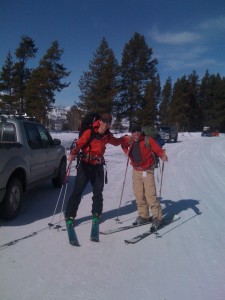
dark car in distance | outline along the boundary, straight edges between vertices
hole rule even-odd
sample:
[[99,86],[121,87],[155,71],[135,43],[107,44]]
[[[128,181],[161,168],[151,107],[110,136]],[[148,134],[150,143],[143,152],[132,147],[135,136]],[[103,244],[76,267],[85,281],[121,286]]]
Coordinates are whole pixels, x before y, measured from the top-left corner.
[[172,141],[177,142],[178,138],[178,132],[176,126],[159,126],[158,128],[158,132],[161,137],[165,142],[169,142],[170,143]]

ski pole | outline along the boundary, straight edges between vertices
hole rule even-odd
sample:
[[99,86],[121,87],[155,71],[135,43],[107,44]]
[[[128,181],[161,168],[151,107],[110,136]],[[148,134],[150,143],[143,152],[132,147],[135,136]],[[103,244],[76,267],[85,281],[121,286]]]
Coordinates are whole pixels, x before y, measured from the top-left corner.
[[63,210],[66,196],[68,184],[68,179],[70,175],[71,167],[72,162],[70,162],[68,167],[65,179],[65,192],[64,192],[62,204],[61,209],[59,221],[59,225],[56,225],[55,228],[59,230],[59,228],[61,228],[60,222],[61,222]]
[[160,186],[159,197],[161,200],[162,183],[163,181],[164,165],[164,161],[162,164],[162,168],[161,177]]
[[157,174],[157,181],[159,184],[159,172],[161,175],[161,168],[160,159],[158,163]]
[[[61,216],[64,203],[66,194],[67,186],[68,176],[69,178],[72,162],[70,162],[67,168],[63,183],[63,184],[60,191],[57,201],[52,217],[51,221],[52,222],[48,223],[49,229],[54,226],[53,221],[55,215],[61,196],[65,183],[66,185],[66,186],[64,194],[63,203],[60,215],[60,222],[61,220]],[[57,225],[57,228],[61,227],[59,226],[61,225]]]
[[128,167],[129,159],[129,155],[127,159],[127,160],[125,173],[123,183],[121,195],[120,200],[118,211],[117,218],[115,219],[118,223],[119,219],[118,216],[119,218],[119,213],[121,205],[123,194],[125,184],[126,176]]

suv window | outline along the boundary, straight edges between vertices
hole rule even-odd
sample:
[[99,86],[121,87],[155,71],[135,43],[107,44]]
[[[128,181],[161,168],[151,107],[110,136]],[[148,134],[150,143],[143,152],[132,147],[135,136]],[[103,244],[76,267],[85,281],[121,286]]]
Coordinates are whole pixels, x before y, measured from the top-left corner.
[[24,123],[24,126],[27,137],[28,143],[31,148],[34,149],[42,148],[42,144],[40,136],[36,128],[35,124],[28,123]]
[[44,147],[51,147],[53,145],[53,141],[48,131],[40,124],[36,125],[37,127],[37,129],[40,135],[42,143]]
[[11,123],[1,123],[0,126],[0,141],[3,142],[16,142],[17,140],[16,136],[16,132],[15,125]]
[[51,137],[47,130],[40,124],[30,123],[24,123],[25,130],[27,137],[29,146],[33,149],[43,148],[52,146],[53,144],[52,138]]

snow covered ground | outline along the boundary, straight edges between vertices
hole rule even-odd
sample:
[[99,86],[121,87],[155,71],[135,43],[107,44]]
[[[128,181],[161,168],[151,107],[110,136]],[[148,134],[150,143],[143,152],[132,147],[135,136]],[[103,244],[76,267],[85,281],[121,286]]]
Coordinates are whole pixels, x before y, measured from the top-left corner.
[[[81,247],[69,246],[64,220],[60,230],[48,229],[48,223],[52,221],[52,216],[60,190],[53,189],[50,181],[32,190],[26,195],[21,214],[17,219],[9,222],[1,221],[0,234],[0,246],[16,239],[22,240],[7,247],[0,247],[0,268],[1,272],[0,300],[62,300],[116,300],[135,300],[139,299],[168,300],[221,300],[225,299],[225,184],[225,135],[221,133],[220,137],[201,137],[199,133],[179,133],[179,142],[164,145],[170,161],[165,164],[162,188],[161,201],[164,214],[175,213],[180,215],[180,220],[161,230],[161,239],[152,235],[133,245],[125,245],[124,240],[147,230],[149,225],[106,236],[100,235],[100,243],[94,243],[89,240],[91,224],[90,215],[92,194],[90,186],[86,189],[79,209],[76,229]],[[104,230],[131,223],[137,216],[131,180],[131,167],[129,166],[125,184],[121,207],[118,211],[126,165],[126,158],[120,147],[109,146],[106,153],[109,183],[104,188],[104,211],[100,228]],[[60,138],[65,146],[69,146],[75,134],[68,133],[52,135]],[[75,167],[73,167],[67,188],[66,200],[70,194],[76,174]],[[160,184],[160,173],[157,169],[155,175],[158,192]],[[59,222],[61,206],[56,212],[53,222]],[[118,214],[122,225],[114,221]],[[27,237],[34,232],[38,234]]]

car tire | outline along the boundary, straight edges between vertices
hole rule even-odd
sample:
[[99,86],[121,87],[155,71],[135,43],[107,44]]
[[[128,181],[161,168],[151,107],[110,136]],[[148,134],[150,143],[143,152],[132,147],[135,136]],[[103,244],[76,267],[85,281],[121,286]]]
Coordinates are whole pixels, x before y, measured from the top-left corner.
[[53,178],[52,177],[52,182],[53,186],[57,188],[61,188],[64,183],[66,172],[66,160],[64,159],[62,160],[61,160],[58,171],[58,173],[57,177]]
[[13,219],[18,215],[21,208],[23,197],[23,189],[21,180],[17,177],[12,177],[9,181],[6,188],[6,193],[2,204],[3,212],[3,218],[8,220]]

